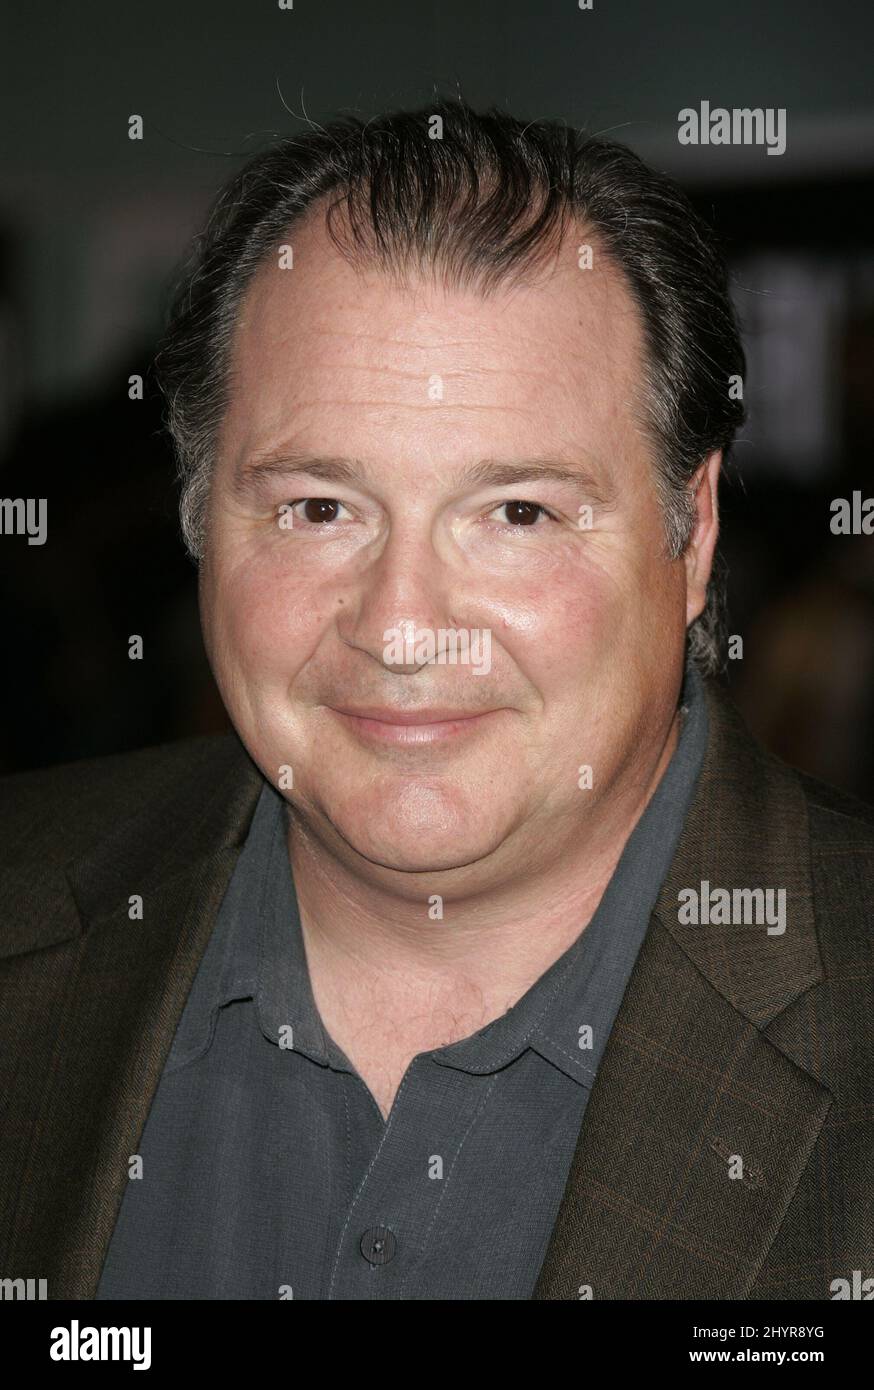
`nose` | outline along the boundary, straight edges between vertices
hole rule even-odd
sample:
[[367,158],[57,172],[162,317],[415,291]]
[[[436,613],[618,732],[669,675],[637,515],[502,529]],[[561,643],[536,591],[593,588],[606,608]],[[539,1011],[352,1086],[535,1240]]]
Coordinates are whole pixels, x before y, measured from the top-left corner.
[[452,577],[445,562],[436,553],[431,536],[417,527],[416,531],[392,532],[380,551],[359,573],[351,593],[345,595],[338,626],[339,635],[346,643],[370,656],[386,669],[398,674],[415,674],[426,662],[411,659],[413,648],[420,634],[453,627]]

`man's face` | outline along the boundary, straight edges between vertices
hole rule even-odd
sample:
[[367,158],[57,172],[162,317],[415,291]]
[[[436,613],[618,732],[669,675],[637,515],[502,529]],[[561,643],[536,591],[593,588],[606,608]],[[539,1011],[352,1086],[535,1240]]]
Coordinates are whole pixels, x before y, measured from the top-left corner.
[[[682,672],[687,603],[684,562],[665,559],[664,527],[653,483],[653,451],[634,419],[633,402],[641,389],[643,342],[639,316],[619,273],[595,252],[595,269],[578,269],[573,236],[553,268],[531,285],[484,298],[475,292],[446,292],[421,279],[402,289],[374,269],[362,277],[334,250],[320,217],[295,230],[293,269],[263,267],[244,301],[234,344],[233,376],[207,515],[207,546],[201,570],[201,604],[206,645],[226,707],[246,747],[274,787],[290,765],[294,784],[285,794],[315,834],[353,866],[429,871],[484,864],[507,875],[557,859],[623,797],[645,788],[670,727]],[[563,468],[568,476],[512,477],[532,463]],[[392,714],[413,715],[424,728],[393,726]],[[372,723],[340,711],[377,710]],[[502,479],[482,472],[503,465]],[[469,717],[447,725],[448,712]],[[446,661],[453,639],[458,661]]]

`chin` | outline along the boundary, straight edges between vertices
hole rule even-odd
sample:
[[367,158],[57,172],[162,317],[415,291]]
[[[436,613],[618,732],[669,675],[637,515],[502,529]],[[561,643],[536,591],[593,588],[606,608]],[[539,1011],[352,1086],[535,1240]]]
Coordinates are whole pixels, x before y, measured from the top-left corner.
[[384,867],[404,872],[435,873],[464,866],[488,855],[500,841],[500,835],[487,834],[481,817],[471,813],[461,817],[443,815],[405,817],[395,801],[380,808],[363,809],[360,804],[352,814],[349,809],[322,805],[319,810],[343,841],[365,860]]
[[399,872],[410,873],[435,874],[463,867],[489,853],[485,847],[480,853],[469,839],[463,844],[437,846],[423,844],[423,837],[420,833],[410,839],[409,844],[399,844],[397,840],[387,841],[372,835],[356,839],[340,830],[346,841],[363,858],[374,865]]

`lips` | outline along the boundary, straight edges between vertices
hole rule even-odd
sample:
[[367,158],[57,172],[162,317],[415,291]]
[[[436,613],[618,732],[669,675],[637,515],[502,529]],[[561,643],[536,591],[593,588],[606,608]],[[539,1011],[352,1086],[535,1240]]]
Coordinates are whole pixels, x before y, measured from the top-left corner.
[[401,710],[383,706],[327,707],[355,737],[374,746],[420,749],[430,746],[447,746],[454,743],[465,744],[502,714],[501,710],[460,711],[447,706],[435,706]]
[[336,712],[356,718],[367,719],[392,725],[411,726],[424,726],[445,722],[458,722],[492,712],[487,710],[460,710],[449,707],[425,707],[418,709],[394,709],[390,707],[366,706],[335,706]]

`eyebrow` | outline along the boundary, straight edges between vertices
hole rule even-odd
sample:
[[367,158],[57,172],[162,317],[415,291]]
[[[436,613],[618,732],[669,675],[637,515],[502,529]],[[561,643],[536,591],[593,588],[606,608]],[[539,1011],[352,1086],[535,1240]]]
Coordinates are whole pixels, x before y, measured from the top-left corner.
[[[449,478],[454,489],[461,490],[474,486],[504,486],[532,482],[558,482],[569,483],[600,505],[609,506],[614,500],[614,495],[605,482],[583,464],[576,466],[547,457],[517,460],[484,459],[456,470]],[[234,491],[244,492],[261,481],[303,473],[327,482],[344,483],[354,486],[367,482],[369,470],[360,460],[338,456],[320,456],[285,451],[276,455],[254,457],[243,464],[234,480]]]

